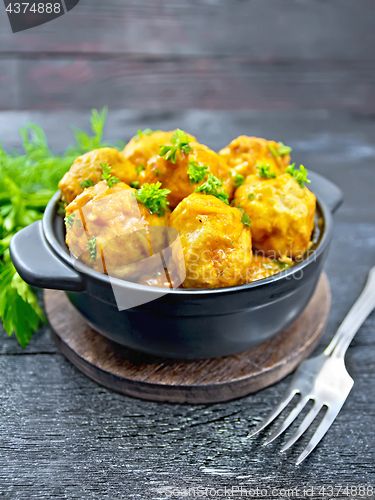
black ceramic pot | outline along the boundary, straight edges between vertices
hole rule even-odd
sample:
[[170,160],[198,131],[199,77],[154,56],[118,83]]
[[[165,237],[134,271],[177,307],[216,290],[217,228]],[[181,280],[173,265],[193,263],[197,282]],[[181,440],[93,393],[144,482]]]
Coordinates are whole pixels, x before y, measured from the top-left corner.
[[161,289],[117,280],[117,286],[126,293],[136,294],[141,291],[148,296],[148,303],[123,311],[118,310],[111,284],[107,275],[101,274],[79,262],[73,267],[70,255],[64,241],[65,231],[62,217],[57,214],[58,192],[51,200],[46,209],[43,219],[20,231],[13,238],[10,245],[11,258],[20,276],[28,283],[37,287],[64,290],[74,306],[94,329],[110,339],[131,348],[156,355],[184,359],[214,357],[236,353],[268,340],[290,325],[303,311],[313,294],[323,267],[332,235],[332,214],[342,202],[342,193],[335,185],[321,176],[311,172],[311,188],[317,196],[319,213],[323,221],[320,238],[313,253],[297,265],[275,276],[245,285],[212,290],[194,290],[176,289],[159,298]]

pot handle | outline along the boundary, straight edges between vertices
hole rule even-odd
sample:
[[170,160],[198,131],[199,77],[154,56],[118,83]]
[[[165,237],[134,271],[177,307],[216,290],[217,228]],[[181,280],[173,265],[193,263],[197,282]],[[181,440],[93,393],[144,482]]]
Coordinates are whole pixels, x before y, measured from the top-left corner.
[[329,207],[332,213],[335,213],[337,209],[341,206],[344,198],[343,193],[339,187],[332,182],[321,175],[315,172],[309,170],[309,177],[311,181],[311,184],[308,184],[308,188],[319,198],[323,200]]
[[70,291],[84,291],[84,283],[81,275],[71,268],[55,255],[46,240],[43,231],[41,221],[37,221],[16,233],[11,240],[10,245],[10,253],[12,261],[17,271],[23,280],[30,285],[42,288],[55,289]]

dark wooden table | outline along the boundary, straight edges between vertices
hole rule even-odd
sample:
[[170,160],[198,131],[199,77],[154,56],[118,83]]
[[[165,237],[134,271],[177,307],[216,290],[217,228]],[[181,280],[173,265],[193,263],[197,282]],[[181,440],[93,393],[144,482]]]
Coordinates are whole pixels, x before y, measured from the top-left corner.
[[[125,397],[98,386],[75,369],[58,351],[52,341],[47,327],[40,330],[25,350],[19,348],[16,341],[0,331],[0,431],[0,498],[33,499],[55,498],[80,499],[166,499],[163,487],[262,487],[270,492],[272,488],[374,484],[375,438],[375,314],[371,315],[355,338],[347,354],[347,367],[356,382],[347,402],[327,435],[313,454],[298,469],[293,465],[311,433],[284,455],[278,454],[282,439],[266,448],[261,447],[262,438],[246,439],[247,433],[276,403],[288,384],[288,379],[256,394],[229,403],[195,406],[152,403]],[[345,193],[345,203],[337,214],[334,237],[326,268],[332,286],[333,306],[322,346],[326,344],[361,291],[369,268],[375,264],[375,122],[373,117],[360,117],[352,113],[319,111],[262,112],[188,111],[163,114],[149,111],[118,111],[109,113],[107,139],[127,139],[137,127],[171,128],[178,126],[198,136],[201,141],[216,149],[241,133],[279,138],[294,148],[294,158],[338,183]],[[52,146],[57,149],[68,143],[67,132],[69,124],[85,125],[88,113],[76,112],[49,112],[7,113],[0,113],[0,136],[6,136],[6,145],[17,144],[17,128],[25,119],[36,121],[46,128]]]

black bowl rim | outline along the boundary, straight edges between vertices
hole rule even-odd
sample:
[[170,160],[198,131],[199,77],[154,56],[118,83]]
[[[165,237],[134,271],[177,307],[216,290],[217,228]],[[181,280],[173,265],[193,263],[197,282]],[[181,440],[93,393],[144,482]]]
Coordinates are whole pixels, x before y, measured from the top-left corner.
[[272,276],[256,281],[247,284],[213,289],[168,289],[160,287],[152,287],[126,281],[116,278],[110,278],[106,275],[94,270],[83,263],[77,260],[72,265],[72,258],[65,247],[63,247],[55,235],[54,226],[54,221],[61,194],[58,190],[50,200],[45,210],[42,222],[43,226],[43,230],[47,241],[53,252],[71,268],[73,268],[81,274],[108,287],[114,284],[118,287],[122,287],[128,290],[146,291],[151,294],[159,296],[162,291],[165,295],[169,294],[186,295],[206,295],[235,293],[259,288],[278,281],[291,278],[295,274],[307,267],[318,258],[325,249],[331,240],[333,228],[332,219],[332,214],[327,204],[321,199],[317,197],[317,201],[324,219],[324,227],[321,239],[317,247],[306,259],[294,266]]

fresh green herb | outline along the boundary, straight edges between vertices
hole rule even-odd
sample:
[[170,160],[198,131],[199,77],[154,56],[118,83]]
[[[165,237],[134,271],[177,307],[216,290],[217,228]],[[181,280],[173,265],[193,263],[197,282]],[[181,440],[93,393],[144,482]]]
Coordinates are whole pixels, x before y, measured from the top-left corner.
[[245,225],[251,227],[251,220],[247,213],[244,213],[242,217],[241,218],[241,222]]
[[290,174],[299,184],[302,189],[306,183],[307,184],[311,183],[311,181],[307,178],[308,172],[306,168],[302,165],[300,165],[299,170],[295,168],[295,163],[292,163],[294,164],[288,166],[286,170],[286,172]]
[[85,181],[80,182],[80,186],[83,188],[87,188],[93,186],[94,186],[94,182],[90,179],[88,178],[84,180]]
[[273,265],[265,263],[264,264],[263,262],[262,267],[269,270],[273,270],[275,269]]
[[245,178],[243,175],[236,173],[234,177],[234,186],[237,187],[241,186],[244,182]]
[[190,183],[198,183],[203,181],[209,170],[208,166],[204,165],[199,165],[194,161],[189,161],[188,166],[189,164],[187,172],[190,180]]
[[156,213],[160,216],[163,216],[167,207],[169,203],[166,199],[167,195],[171,192],[170,190],[161,188],[162,184],[159,182],[151,184],[145,183],[136,193],[136,197],[138,201],[145,205],[145,207],[149,210],[151,214]]
[[217,197],[219,199],[228,205],[229,205],[228,198],[229,200],[229,196],[222,188],[223,182],[210,173],[207,178],[206,182],[196,188],[194,192],[200,192]]
[[139,187],[139,181],[131,181],[130,184],[131,187],[134,188],[138,189]]
[[139,129],[137,131],[136,138],[135,136],[135,141],[138,142],[144,135],[148,136],[152,134],[153,132],[157,132],[149,128],[148,128],[144,130],[143,131]]
[[166,145],[160,146],[159,156],[164,156],[165,159],[172,162],[172,163],[176,163],[176,154],[178,150],[184,151],[186,154],[190,154],[191,148],[189,145],[190,140],[188,135],[183,131],[177,128],[171,139],[172,146],[168,146]]
[[103,132],[108,112],[108,108],[104,107],[100,113],[95,109],[92,110],[91,118],[90,119],[93,135],[86,134],[86,132],[75,127],[72,128],[76,143],[66,151],[66,155],[77,157],[93,150],[105,147],[110,147],[122,150],[125,146],[121,142],[116,146],[109,143],[103,142]]
[[[92,135],[73,127],[75,143],[59,156],[50,150],[44,131],[35,124],[28,124],[20,129],[24,151],[5,151],[0,143],[0,315],[4,328],[8,335],[15,334],[21,346],[25,347],[32,337],[32,332],[37,330],[41,321],[45,321],[44,315],[30,286],[23,282],[11,262],[9,252],[9,244],[12,237],[17,231],[41,218],[48,201],[57,189],[58,183],[78,156],[98,148],[115,146],[102,142],[103,130],[108,109],[104,108],[101,112],[93,110],[91,120]],[[59,213],[64,213],[64,206],[60,205]]]
[[101,179],[107,181],[108,186],[111,188],[113,187],[113,184],[120,182],[120,179],[116,177],[111,174],[111,167],[107,164],[109,163],[101,163],[100,165],[102,168],[102,174]]
[[60,215],[65,215],[66,210],[65,209],[65,205],[63,201],[59,201],[58,204],[58,208],[57,213]]
[[292,152],[292,148],[285,145],[281,142],[278,142],[277,144],[278,148],[277,149],[271,144],[268,145],[270,151],[275,158],[277,157],[286,155],[291,153]]
[[159,171],[157,169],[155,170],[154,171],[155,176],[158,176],[159,175]]
[[284,270],[291,267],[291,265],[287,263],[278,261],[279,260],[274,259],[273,262],[278,265],[281,269],[282,270]]
[[263,262],[262,267],[264,267],[264,269],[268,269],[272,271],[275,269],[273,265],[271,264],[264,264]]
[[94,261],[96,258],[97,253],[96,244],[96,239],[94,236],[89,240],[88,245],[88,247],[91,259],[89,260]]
[[248,199],[252,201],[253,199],[254,201],[255,197],[254,193],[251,193],[248,195]]
[[136,171],[137,175],[139,175],[141,171],[145,170],[145,167],[143,165],[139,165],[136,167]]
[[263,164],[259,166],[257,164],[255,168],[258,170],[258,174],[260,177],[267,178],[276,178],[276,173],[270,171],[270,166],[267,164]]
[[72,228],[74,221],[75,217],[75,213],[72,213],[64,219],[66,226],[70,229]]
[[22,347],[26,347],[33,335],[33,331],[37,331],[41,322],[46,323],[45,317],[30,286],[25,283],[20,277],[16,271],[12,263],[9,261],[0,265],[0,316],[3,321],[3,326],[8,335],[15,333],[19,343]]
[[251,227],[251,220],[249,216],[242,207],[238,206],[237,208],[241,211],[242,214],[241,221],[244,225]]

